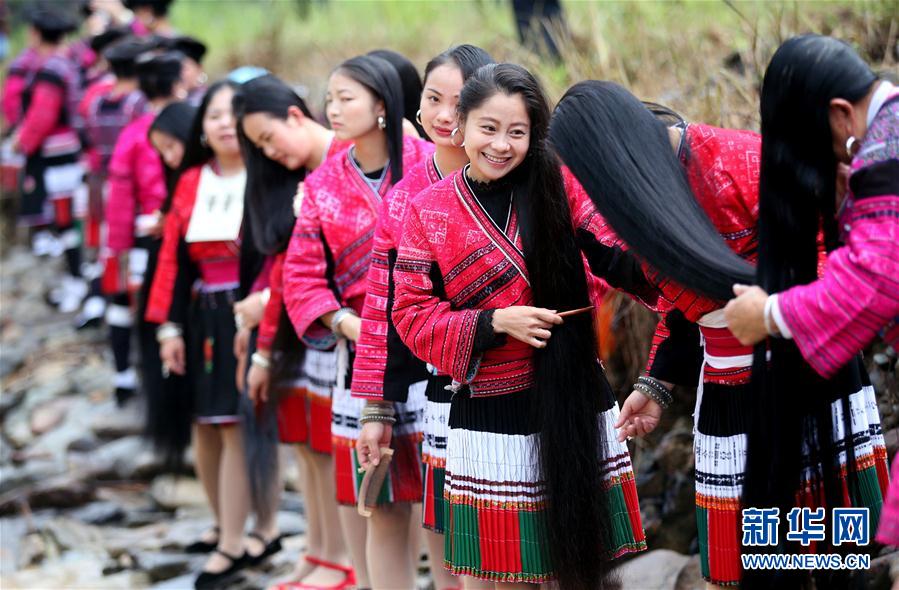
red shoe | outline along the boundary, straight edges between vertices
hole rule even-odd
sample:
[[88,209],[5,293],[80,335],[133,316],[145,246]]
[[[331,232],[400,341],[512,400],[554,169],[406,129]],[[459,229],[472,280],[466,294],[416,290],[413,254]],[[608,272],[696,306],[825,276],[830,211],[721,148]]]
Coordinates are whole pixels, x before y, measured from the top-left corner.
[[343,572],[345,576],[343,581],[335,585],[327,586],[322,586],[307,584],[300,582],[294,582],[276,585],[272,590],[348,590],[356,585],[355,573],[352,567],[342,565],[330,562],[311,556],[304,556],[306,561],[315,565]]

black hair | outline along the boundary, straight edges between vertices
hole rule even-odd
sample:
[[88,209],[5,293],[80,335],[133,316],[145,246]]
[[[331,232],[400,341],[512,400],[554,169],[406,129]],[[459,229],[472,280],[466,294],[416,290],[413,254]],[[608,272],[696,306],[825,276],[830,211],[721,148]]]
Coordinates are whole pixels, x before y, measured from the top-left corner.
[[124,4],[126,8],[133,11],[137,8],[144,7],[148,7],[152,10],[154,17],[163,17],[167,16],[172,0],[125,0]]
[[29,22],[39,34],[43,42],[55,45],[60,43],[65,35],[77,29],[78,23],[65,11],[59,10],[58,7],[48,2],[41,2],[26,13]]
[[[164,132],[178,140],[186,147],[197,111],[196,107],[185,102],[174,102],[163,108],[156,117],[148,130],[148,134],[154,131]],[[177,182],[180,176],[179,171],[183,168],[171,169],[164,164],[167,190],[167,196],[160,210],[165,213],[169,211]]]
[[445,65],[453,65],[461,71],[463,81],[467,80],[481,67],[495,62],[491,55],[479,47],[468,44],[462,44],[452,47],[436,56],[427,63],[424,73],[425,84],[431,72],[438,67]]
[[367,55],[383,59],[391,64],[396,70],[400,77],[403,96],[402,100],[403,108],[403,117],[414,125],[421,137],[427,137],[416,116],[418,110],[423,87],[421,78],[415,65],[405,56],[395,51],[384,49],[372,50]]
[[[108,63],[111,71],[117,79],[129,79],[137,77],[137,58],[151,47],[144,41],[132,36],[127,36],[110,44],[101,53]],[[149,73],[145,77],[147,86],[152,84],[149,80]],[[145,66],[149,72],[149,66]]]
[[[376,100],[381,100],[385,108],[385,131],[390,162],[391,183],[396,184],[403,176],[403,91],[400,75],[391,63],[379,57],[368,55],[362,55],[344,61],[334,70],[345,75],[366,87],[374,96]],[[416,97],[416,103],[420,98],[420,85],[419,93]]]
[[752,283],[754,276],[753,267],[729,248],[699,204],[691,189],[683,166],[671,146],[667,126],[624,88],[612,82],[586,81],[574,85],[561,99],[554,112],[550,135],[553,147],[582,185],[599,211],[624,241],[642,258],[658,271],[691,289],[718,300],[726,301],[731,297],[733,283]]
[[237,132],[247,170],[247,178],[245,203],[256,249],[268,255],[284,251],[290,239],[294,225],[293,199],[298,185],[305,177],[306,169],[291,170],[270,159],[248,139],[243,129],[243,119],[247,114],[262,113],[277,119],[286,120],[290,106],[298,107],[307,118],[313,118],[306,104],[290,87],[273,75],[265,75],[244,83],[236,93],[234,99],[234,112],[238,122]]
[[217,93],[226,87],[237,93],[241,85],[227,79],[223,79],[212,84],[205,93],[201,102],[198,107],[189,135],[189,139],[185,145],[185,153],[181,168],[183,170],[204,164],[214,157],[212,149],[201,140],[203,135],[203,121],[205,114],[212,99]]
[[90,47],[94,52],[101,53],[112,44],[120,41],[130,35],[130,31],[125,27],[111,27],[92,37],[89,43]]
[[[572,317],[554,328],[546,347],[535,352],[535,405],[532,416],[540,430],[540,475],[545,483],[548,545],[553,568],[561,588],[584,589],[607,587],[612,538],[610,507],[602,490],[601,470],[604,448],[600,441],[614,438],[615,432],[601,432],[598,415],[610,401],[611,393],[599,363],[590,314]],[[522,212],[525,258],[535,306],[558,310],[577,309],[590,305],[585,270],[575,237],[561,170],[546,141],[550,118],[550,106],[538,81],[523,67],[507,63],[482,66],[468,79],[461,93],[458,108],[460,123],[464,123],[467,115],[497,93],[522,97],[530,120],[530,145],[524,161],[514,173],[525,184],[525,193],[517,196]]]
[[177,52],[169,52],[160,53],[152,52],[142,54],[135,59],[135,66],[140,88],[148,100],[173,97],[175,86],[181,78],[181,74],[183,55]]
[[[817,280],[820,234],[822,230],[829,250],[836,243],[835,196],[837,158],[833,152],[828,103],[836,97],[855,103],[867,94],[878,77],[846,43],[826,36],[806,35],[787,40],[774,54],[765,73],[761,93],[761,121],[762,139],[759,208],[759,239],[758,284],[770,294]],[[811,370],[793,341],[776,338],[757,345],[754,358],[746,475],[743,492],[744,506],[781,508],[781,516],[792,507],[806,461],[823,466],[819,475],[826,506],[842,505],[843,489],[834,460],[840,450],[847,452],[847,484],[850,497],[860,497],[852,435],[843,442],[833,439],[832,403],[842,406],[845,432],[852,433],[848,399],[852,384],[866,380],[856,358],[828,380]],[[782,586],[785,573],[746,571],[746,588]],[[807,447],[809,458],[803,460],[803,445]]]

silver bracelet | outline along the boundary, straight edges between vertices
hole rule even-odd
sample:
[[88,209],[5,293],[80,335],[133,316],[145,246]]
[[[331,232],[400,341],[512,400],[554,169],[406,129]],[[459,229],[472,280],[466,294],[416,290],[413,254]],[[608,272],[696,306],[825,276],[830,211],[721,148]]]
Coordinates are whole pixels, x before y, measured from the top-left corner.
[[658,380],[647,375],[645,375],[638,378],[637,383],[634,384],[634,389],[645,395],[660,405],[663,409],[667,409],[673,401],[673,397],[669,389]]
[[268,370],[271,368],[272,364],[271,360],[258,352],[254,352],[251,356],[251,363],[256,366]]
[[772,311],[774,300],[774,295],[769,295],[765,302],[763,314],[763,318],[765,329],[768,335],[775,337],[779,336],[778,332],[772,328]]
[[382,415],[363,415],[359,420],[359,424],[365,424],[371,422],[378,422],[392,425],[396,423],[396,418],[392,416]]
[[333,333],[339,336],[344,336],[339,330],[340,323],[350,315],[357,315],[354,309],[348,307],[344,307],[335,312],[331,319],[330,326]]
[[166,322],[158,327],[156,331],[156,336],[157,342],[162,343],[164,340],[175,337],[182,337],[183,331],[179,325],[171,322]]

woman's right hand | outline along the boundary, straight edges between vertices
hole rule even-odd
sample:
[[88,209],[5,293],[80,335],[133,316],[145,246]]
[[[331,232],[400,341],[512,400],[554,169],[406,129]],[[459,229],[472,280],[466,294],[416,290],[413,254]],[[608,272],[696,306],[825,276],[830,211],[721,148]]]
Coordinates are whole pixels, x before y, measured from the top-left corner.
[[553,310],[528,306],[512,306],[507,308],[495,310],[493,316],[493,328],[497,333],[506,334],[520,341],[537,348],[545,348],[547,340],[551,337],[551,331],[552,327],[563,323],[563,318]]
[[255,404],[260,404],[268,401],[268,395],[271,378],[271,371],[256,364],[251,363],[247,378],[248,398]]
[[368,422],[363,424],[359,435],[356,442],[356,446],[357,456],[361,467],[367,470],[370,466],[379,464],[380,460],[380,449],[383,447],[389,447],[392,435],[392,425],[381,422]]
[[185,354],[185,344],[182,336],[173,336],[163,340],[160,344],[160,357],[164,366],[174,373],[180,375],[185,375],[186,371]]

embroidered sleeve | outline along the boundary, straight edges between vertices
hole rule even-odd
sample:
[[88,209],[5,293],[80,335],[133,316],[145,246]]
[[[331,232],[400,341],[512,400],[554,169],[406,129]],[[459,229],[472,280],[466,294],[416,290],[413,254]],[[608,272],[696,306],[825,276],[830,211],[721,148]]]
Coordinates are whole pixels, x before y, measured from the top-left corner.
[[106,245],[112,252],[117,253],[127,250],[133,245],[134,240],[133,236],[136,212],[137,192],[136,182],[139,180],[135,170],[134,145],[130,133],[122,133],[116,144],[109,164],[107,185],[108,193],[105,216],[107,227]]
[[192,187],[186,182],[187,178],[182,177],[175,192],[172,209],[166,216],[164,226],[162,243],[160,248],[156,270],[153,278],[145,314],[145,318],[148,322],[161,324],[169,320],[172,304],[179,278],[179,264],[183,258],[183,252],[179,253],[182,248],[183,224],[182,213],[184,200],[190,197],[186,192]]
[[41,80],[36,83],[31,98],[28,109],[23,118],[19,134],[19,146],[22,152],[29,156],[35,154],[43,142],[58,124],[64,105],[65,92],[62,86],[47,80]]
[[290,318],[298,335],[305,336],[318,320],[327,313],[337,311],[341,306],[336,288],[333,282],[334,266],[332,257],[324,236],[314,193],[307,181],[306,194],[288,248],[283,268],[284,300]]
[[392,317],[399,335],[414,354],[432,365],[440,372],[451,376],[453,380],[466,385],[474,379],[480,363],[480,355],[475,353],[474,346],[478,323],[482,311],[472,309],[454,310],[449,302],[437,296],[431,272],[439,272],[436,260],[414,204],[407,214],[394,271],[395,285],[395,299]]
[[679,310],[673,309],[663,315],[658,323],[654,334],[646,371],[651,376],[664,381],[687,387],[695,387],[699,382],[703,358],[698,325],[687,320]]
[[270,270],[269,279],[269,285],[270,293],[258,331],[257,346],[258,350],[270,351],[276,334],[283,304],[283,270],[284,254],[278,254],[275,258]]
[[779,295],[780,310],[804,358],[817,372],[826,377],[831,376],[899,316],[899,204],[899,160],[893,159],[871,166],[853,174],[851,181],[855,199],[846,245],[831,252],[821,278],[809,284],[792,288]]
[[11,69],[3,86],[1,102],[2,102],[2,111],[5,125],[5,129],[9,129],[16,125],[21,117],[22,98],[25,88],[26,82],[22,71],[15,72]]

